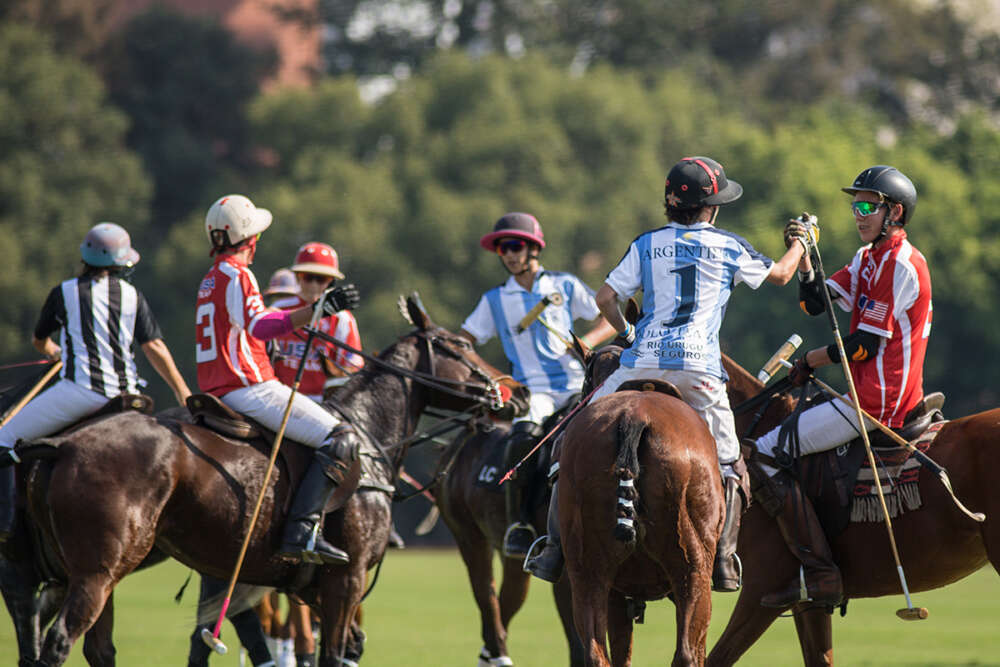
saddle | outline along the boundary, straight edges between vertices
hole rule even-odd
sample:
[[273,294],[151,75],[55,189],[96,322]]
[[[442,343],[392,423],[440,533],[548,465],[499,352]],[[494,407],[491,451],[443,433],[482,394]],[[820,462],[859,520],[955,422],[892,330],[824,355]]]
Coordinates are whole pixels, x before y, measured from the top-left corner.
[[186,399],[186,406],[196,423],[227,436],[241,440],[251,440],[261,437],[263,429],[239,413],[226,406],[220,399],[210,394],[193,394]]
[[652,391],[665,394],[683,400],[683,398],[675,385],[667,381],[655,379],[635,379],[626,381],[619,386],[616,392],[627,391],[638,391],[643,392]]
[[[871,475],[863,443],[860,437],[845,445],[816,455],[803,457],[800,461],[800,483],[805,494],[812,500],[821,524],[829,538],[843,531],[851,521],[860,521],[863,516],[875,517],[868,520],[881,520],[881,511],[859,513],[854,506],[867,500],[858,493],[859,476],[864,468]],[[946,399],[942,393],[937,392],[928,395],[906,415],[903,426],[894,430],[909,442],[915,441],[934,424],[945,421],[941,410]],[[900,475],[890,484],[882,484],[890,515],[900,514],[904,509],[916,509],[920,504],[919,493],[916,484],[917,478],[914,473],[904,479]],[[869,433],[869,440],[877,460],[896,470],[898,475],[909,452],[880,431],[874,430]],[[932,437],[919,444],[922,450],[929,448]],[[917,470],[919,464],[913,463],[912,467]]]

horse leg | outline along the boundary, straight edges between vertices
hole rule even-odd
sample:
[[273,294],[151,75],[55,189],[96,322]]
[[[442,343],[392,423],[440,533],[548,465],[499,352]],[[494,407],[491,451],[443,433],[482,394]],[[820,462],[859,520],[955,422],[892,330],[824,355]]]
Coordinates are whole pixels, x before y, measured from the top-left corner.
[[794,608],[794,621],[803,655],[804,665],[808,667],[833,667],[832,622],[832,615],[823,608],[813,607],[804,609]]
[[573,616],[576,629],[584,648],[584,664],[588,667],[610,667],[606,641],[608,630],[608,598],[611,587],[604,581],[584,581],[584,577],[574,578],[572,584]]
[[584,660],[583,648],[574,626],[572,611],[572,594],[568,577],[562,577],[559,582],[553,585],[553,595],[569,648],[571,667],[582,667]]
[[761,591],[746,587],[749,580],[745,579],[744,585],[727,625],[708,657],[706,664],[710,667],[730,667],[753,645],[780,614],[782,610],[762,607],[759,603]]
[[633,620],[628,614],[626,597],[620,593],[612,591],[609,596],[609,639],[611,658],[611,662],[614,667],[630,667],[631,659],[633,643]]
[[50,667],[64,664],[75,641],[94,624],[103,611],[106,602],[117,581],[105,574],[88,576],[71,581],[68,587],[63,606],[46,634],[39,662]]
[[531,576],[523,570],[521,559],[503,558],[502,562],[503,566],[503,575],[500,592],[499,600],[501,616],[501,624],[506,634],[512,619],[524,604],[528,593]]
[[484,643],[483,652],[480,657],[480,664],[487,664],[490,659],[500,658],[507,655],[506,640],[506,624],[503,620],[493,577],[493,550],[486,537],[477,529],[470,528],[462,532],[454,531],[459,550],[465,564],[475,601],[479,609],[481,620],[481,637]]
[[40,625],[39,598],[35,591],[37,582],[32,568],[27,564],[12,561],[0,556],[0,586],[6,606],[13,622],[18,645],[19,667],[33,665],[39,654],[40,642]]
[[360,606],[366,574],[363,568],[353,560],[349,566],[333,569],[334,574],[323,578],[321,582],[320,598],[321,612],[321,642],[319,658],[319,667],[344,667],[353,663],[343,661],[352,635],[352,626]]
[[674,658],[671,664],[675,667],[705,664],[706,637],[711,614],[711,575],[713,560],[704,552],[705,558],[686,565],[683,574],[675,569],[671,578],[676,609],[676,645]]
[[114,667],[116,651],[112,639],[112,634],[114,622],[114,601],[112,592],[108,597],[103,609],[93,626],[85,634],[83,649],[83,654],[91,667]]

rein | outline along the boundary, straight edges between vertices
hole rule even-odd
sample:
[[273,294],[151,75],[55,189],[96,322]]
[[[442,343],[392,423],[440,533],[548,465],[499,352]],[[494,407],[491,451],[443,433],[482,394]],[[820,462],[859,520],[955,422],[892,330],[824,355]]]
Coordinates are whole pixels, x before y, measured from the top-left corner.
[[493,410],[500,410],[503,406],[499,384],[480,368],[441,343],[439,336],[428,335],[424,332],[415,332],[417,336],[422,338],[428,343],[430,362],[433,368],[433,356],[432,347],[444,352],[467,367],[470,372],[485,383],[486,396],[471,395],[457,390],[451,387],[479,389],[484,389],[478,383],[438,378],[434,375],[404,368],[388,362],[336,339],[322,331],[314,330],[307,327],[316,337],[358,356],[399,376],[411,378],[418,383],[440,392],[465,399],[470,399]]

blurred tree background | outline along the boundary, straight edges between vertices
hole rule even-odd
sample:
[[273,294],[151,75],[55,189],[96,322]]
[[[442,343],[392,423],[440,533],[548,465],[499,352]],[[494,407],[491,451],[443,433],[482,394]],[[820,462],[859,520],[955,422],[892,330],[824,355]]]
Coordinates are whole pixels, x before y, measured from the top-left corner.
[[[662,183],[669,166],[684,155],[709,154],[746,188],[742,200],[723,209],[718,222],[769,255],[780,254],[783,222],[804,210],[819,214],[828,273],[847,262],[860,244],[841,188],[870,164],[892,163],[914,179],[920,201],[908,233],[930,262],[936,306],[924,386],[949,393],[948,414],[956,416],[1000,405],[990,378],[1000,377],[1000,317],[992,303],[1000,285],[1000,105],[1000,11],[990,1],[713,0],[693,4],[671,0],[319,0],[313,12],[281,12],[281,21],[323,26],[323,69],[308,87],[260,86],[276,65],[275,54],[248,48],[217,22],[157,7],[118,25],[110,20],[118,0],[12,0],[0,8],[0,229],[7,240],[0,324],[0,364],[36,358],[29,337],[47,290],[77,270],[79,241],[91,225],[107,218],[127,227],[143,257],[134,279],[152,303],[184,375],[195,386],[192,337],[195,291],[210,262],[202,217],[217,196],[239,191],[276,214],[253,266],[262,283],[309,239],[330,242],[340,251],[342,267],[365,297],[357,314],[366,348],[379,349],[406,327],[395,308],[397,294],[418,289],[436,321],[456,329],[483,291],[506,278],[496,258],[478,249],[478,239],[507,210],[531,211],[542,221],[549,244],[541,259],[548,268],[576,272],[596,289],[635,235],[662,224]],[[795,287],[736,290],[723,331],[725,347],[753,372],[792,331],[813,347],[830,341],[824,318],[809,319],[798,310]],[[148,389],[165,408],[170,393],[154,378]]]

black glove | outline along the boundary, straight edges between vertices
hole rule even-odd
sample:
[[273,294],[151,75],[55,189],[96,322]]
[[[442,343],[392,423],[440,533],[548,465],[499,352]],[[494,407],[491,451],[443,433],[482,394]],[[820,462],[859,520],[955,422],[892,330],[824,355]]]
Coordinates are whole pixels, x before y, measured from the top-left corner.
[[360,302],[360,297],[356,287],[352,284],[339,285],[326,293],[314,304],[314,309],[322,309],[323,315],[331,315],[342,310],[351,310],[357,307]]
[[800,239],[807,245],[809,237],[807,230],[803,223],[796,219],[791,219],[785,226],[783,235],[786,248],[790,248],[793,244]]
[[803,356],[795,361],[789,371],[789,379],[794,386],[803,386],[808,382],[812,373],[813,369]]

